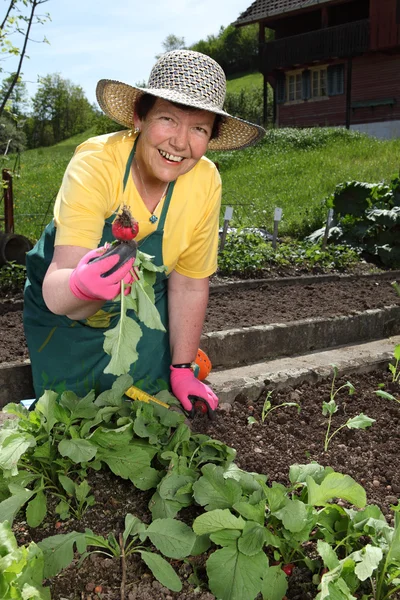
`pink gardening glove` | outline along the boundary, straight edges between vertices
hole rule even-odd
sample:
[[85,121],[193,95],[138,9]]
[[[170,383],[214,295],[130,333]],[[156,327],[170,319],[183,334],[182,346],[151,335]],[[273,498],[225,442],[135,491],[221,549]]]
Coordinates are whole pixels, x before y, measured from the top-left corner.
[[[218,398],[211,389],[211,388],[200,381],[196,378],[192,370],[188,368],[175,368],[171,366],[170,382],[173,394],[178,398],[184,408],[192,418],[198,408],[200,412],[208,412],[208,416],[212,419],[213,413],[218,405]],[[206,411],[202,410],[201,406],[202,402]]]
[[[136,247],[122,242],[121,244],[109,247],[101,247],[88,252],[80,261],[70,276],[69,285],[72,292],[76,297],[82,300],[92,301],[97,300],[112,300],[120,294],[121,290],[120,282],[123,281],[125,285],[130,286],[135,279],[131,272],[134,264],[136,253]],[[130,287],[126,287],[125,296],[130,292]]]

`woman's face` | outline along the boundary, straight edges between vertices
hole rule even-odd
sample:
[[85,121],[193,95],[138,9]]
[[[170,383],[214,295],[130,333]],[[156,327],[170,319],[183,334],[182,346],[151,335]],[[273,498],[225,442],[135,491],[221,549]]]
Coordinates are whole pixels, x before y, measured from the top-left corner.
[[205,153],[211,136],[215,115],[207,111],[201,110],[189,111],[183,110],[162,99],[157,99],[153,107],[148,113],[144,120],[135,115],[134,126],[140,128],[141,133],[137,148],[136,157],[140,165],[141,172],[147,183],[170,182],[191,170]]

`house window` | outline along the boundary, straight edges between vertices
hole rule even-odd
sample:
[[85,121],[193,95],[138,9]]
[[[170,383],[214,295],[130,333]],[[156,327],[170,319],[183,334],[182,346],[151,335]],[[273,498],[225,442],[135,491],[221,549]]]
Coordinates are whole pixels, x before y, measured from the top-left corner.
[[327,96],[327,70],[326,66],[321,68],[311,70],[311,98],[319,98]]
[[327,80],[327,91],[329,96],[344,94],[344,64],[336,64],[328,67]]
[[297,71],[295,72],[288,72],[286,77],[287,87],[286,97],[289,102],[303,99],[302,98],[302,71]]

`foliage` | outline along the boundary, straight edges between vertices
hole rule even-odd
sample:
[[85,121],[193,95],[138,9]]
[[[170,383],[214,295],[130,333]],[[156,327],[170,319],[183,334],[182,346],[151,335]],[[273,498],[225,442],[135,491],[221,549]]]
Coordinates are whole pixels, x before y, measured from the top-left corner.
[[354,417],[348,419],[345,423],[340,426],[331,434],[332,417],[338,410],[338,406],[335,399],[338,393],[343,389],[348,388],[350,396],[356,392],[354,386],[348,381],[337,389],[335,391],[335,382],[338,372],[337,367],[333,366],[334,373],[331,386],[330,399],[328,402],[324,401],[322,407],[322,413],[324,416],[328,416],[328,422],[324,445],[324,450],[327,451],[331,440],[336,435],[345,427],[352,429],[364,429],[372,425],[375,420],[370,418],[362,413]]
[[0,153],[3,155],[10,153],[22,152],[26,146],[26,134],[13,122],[7,114],[0,117]]
[[206,54],[218,62],[221,66],[227,75],[238,72],[244,72],[258,70],[258,52],[259,42],[257,25],[253,25],[237,28],[230,24],[227,28],[221,27],[218,35],[209,35],[205,40],[201,40],[191,46],[190,49]]
[[33,105],[32,116],[27,119],[25,129],[30,147],[49,146],[59,142],[88,129],[92,124],[94,116],[94,110],[87,99],[82,88],[74,84],[69,80],[63,78],[57,73],[40,78],[37,92],[32,100]]
[[[49,496],[58,501],[55,511],[64,519],[71,513],[79,519],[94,501],[87,479],[89,469],[99,470],[104,465],[122,479],[129,479],[138,489],[145,490],[157,487],[161,499],[159,503],[151,503],[161,512],[170,504],[175,508],[180,499],[180,488],[173,491],[163,480],[168,477],[170,483],[189,456],[191,474],[195,480],[200,475],[196,467],[205,462],[228,464],[234,459],[234,451],[207,436],[192,436],[190,430],[183,422],[184,416],[155,404],[126,401],[125,392],[132,384],[131,376],[122,376],[116,380],[111,390],[105,391],[96,398],[93,391],[82,399],[67,391],[60,395],[48,389],[30,412],[20,405],[10,403],[2,410],[17,417],[6,422],[0,433],[0,519],[12,522],[17,512],[26,505],[26,520],[31,527],[39,526],[46,516]],[[174,465],[175,453],[178,448],[185,449],[178,465]],[[161,400],[169,400],[169,392],[163,392]]]
[[[44,23],[50,18],[47,12],[44,16],[35,14],[37,9],[48,0],[9,0],[8,6],[0,25],[0,50],[3,56],[9,57],[16,57],[17,62],[16,69],[14,69],[6,87],[4,87],[4,82],[1,96],[0,111],[0,116],[2,116],[13,93],[15,86],[19,83],[22,65],[25,57],[28,43],[30,39],[32,29],[35,25]],[[11,42],[11,37],[16,32],[21,35],[23,41],[21,49]],[[45,37],[42,42],[47,42]]]
[[[272,411],[281,408],[287,407],[296,406],[298,414],[300,413],[301,407],[298,403],[294,402],[285,402],[278,405],[273,406],[270,399],[272,395],[272,391],[268,391],[266,398],[263,405],[261,415],[261,420],[263,424],[266,419]],[[256,419],[252,417],[248,417],[249,424],[257,423]]]
[[15,261],[11,261],[0,267],[0,293],[3,295],[9,293],[21,293],[23,290],[26,278],[26,266],[15,263]]
[[279,243],[274,250],[270,241],[266,241],[262,231],[244,229],[236,231],[228,232],[224,248],[219,254],[218,263],[219,271],[223,274],[229,275],[233,274],[248,277],[267,272],[272,266],[286,267],[293,266],[308,270],[318,268],[325,271],[342,270],[355,265],[359,259],[358,255],[355,251],[344,245],[338,246],[330,245],[323,251],[321,245],[302,242]]
[[44,558],[41,550],[33,541],[26,547],[21,545],[19,548],[8,521],[0,522],[0,597],[5,600],[12,599],[21,599],[28,600],[34,598],[40,600],[50,600],[50,593],[49,588],[45,588],[41,585],[44,579]]
[[[377,258],[384,264],[394,267],[400,265],[400,177],[395,175],[388,184],[383,183],[373,184],[356,181],[350,181],[337,186],[334,193],[326,200],[326,207],[334,209],[334,215],[329,235],[329,239],[336,243],[347,244],[358,251]],[[323,228],[311,234],[310,238],[313,242],[322,236]]]
[[[227,92],[224,107],[227,112],[233,115],[251,122],[262,124],[263,122],[263,88],[261,85],[260,87],[244,88],[237,92]],[[268,92],[269,101],[268,104],[268,118],[271,118],[272,112],[272,105],[270,100],[272,99],[272,91],[269,87]]]
[[180,37],[173,34],[169,34],[162,43],[163,52],[155,57],[158,60],[163,54],[171,51],[185,48],[185,41],[184,37]]

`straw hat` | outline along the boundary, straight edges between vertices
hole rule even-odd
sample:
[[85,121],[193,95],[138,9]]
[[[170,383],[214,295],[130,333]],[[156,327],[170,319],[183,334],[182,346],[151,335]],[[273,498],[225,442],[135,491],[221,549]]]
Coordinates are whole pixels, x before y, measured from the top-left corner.
[[226,90],[226,80],[224,72],[218,63],[206,55],[188,50],[174,50],[161,56],[151,71],[147,87],[143,88],[131,86],[118,81],[103,79],[98,82],[96,92],[98,102],[101,108],[108,117],[130,129],[133,127],[135,101],[141,94],[146,93],[174,102],[212,112],[225,117],[220,129],[218,137],[209,141],[208,148],[212,150],[227,150],[240,149],[254,144],[265,134],[265,130],[259,126],[230,115],[223,110]]

